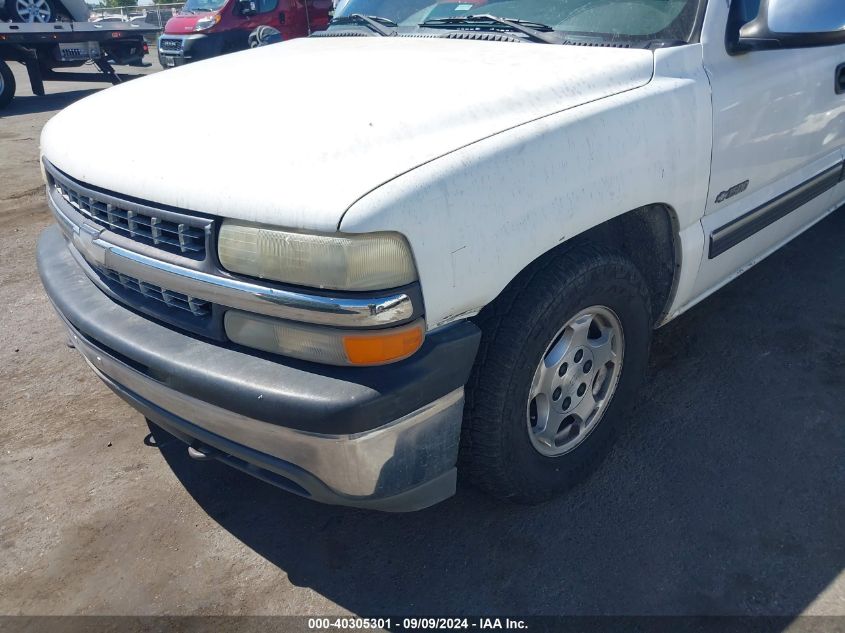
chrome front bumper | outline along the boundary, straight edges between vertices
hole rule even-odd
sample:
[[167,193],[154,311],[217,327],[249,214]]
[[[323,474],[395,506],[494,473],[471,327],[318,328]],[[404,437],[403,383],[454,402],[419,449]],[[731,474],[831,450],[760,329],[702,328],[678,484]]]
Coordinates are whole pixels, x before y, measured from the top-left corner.
[[464,390],[481,335],[477,327],[466,321],[432,333],[416,355],[392,366],[365,369],[328,367],[252,354],[237,348],[185,334],[147,318],[114,301],[97,287],[74,253],[76,249],[55,226],[45,230],[38,242],[38,268],[46,291],[68,329],[74,345],[100,378],[145,416],[180,439],[222,461],[290,491],[326,503],[393,511],[410,511],[427,507],[454,494]]
[[[157,423],[192,445],[212,450],[210,454],[225,461],[232,457],[293,482],[304,491],[306,496],[330,503],[402,511],[421,509],[454,494],[456,461],[464,401],[463,387],[403,417],[371,431],[350,435],[322,435],[293,430],[246,417],[177,392],[149,378],[98,348],[65,320],[73,344],[93,370],[106,384]],[[423,504],[397,505],[389,499],[441,478],[436,497],[418,500]],[[299,489],[281,483],[281,487],[302,494]],[[309,475],[299,474],[288,465],[295,466]],[[252,455],[253,450],[264,455],[260,459]],[[276,484],[272,477],[264,477]]]

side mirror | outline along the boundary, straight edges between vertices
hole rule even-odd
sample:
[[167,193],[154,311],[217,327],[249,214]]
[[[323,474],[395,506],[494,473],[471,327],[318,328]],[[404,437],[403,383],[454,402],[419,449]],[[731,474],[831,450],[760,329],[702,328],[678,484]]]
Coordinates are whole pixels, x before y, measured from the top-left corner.
[[802,0],[798,3],[793,0],[762,0],[757,18],[743,25],[739,23],[740,1],[734,0],[731,6],[731,23],[727,45],[730,54],[738,54],[752,51],[809,47],[841,44],[845,43],[845,3],[841,0]]
[[248,17],[254,15],[258,13],[258,0],[238,0],[238,9],[241,15]]

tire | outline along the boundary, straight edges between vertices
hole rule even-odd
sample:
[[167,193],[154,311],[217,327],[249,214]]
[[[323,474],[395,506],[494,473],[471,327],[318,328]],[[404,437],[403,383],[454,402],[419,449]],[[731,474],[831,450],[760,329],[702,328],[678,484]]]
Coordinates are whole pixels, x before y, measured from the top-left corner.
[[0,59],[0,109],[5,108],[12,100],[16,91],[16,84],[14,76],[11,70],[7,64]]
[[6,0],[5,5],[6,11],[11,21],[19,23],[45,23],[54,22],[59,19],[59,11],[55,0]]
[[[652,330],[651,302],[648,286],[638,270],[628,258],[587,244],[546,258],[522,277],[479,315],[478,322],[483,332],[478,357],[467,386],[467,401],[461,439],[461,473],[469,482],[496,497],[517,503],[534,504],[546,501],[580,483],[604,459],[646,371]],[[600,404],[591,418],[564,417],[557,429],[550,406],[572,411],[591,406],[590,397]],[[606,351],[617,348],[612,360],[602,364]],[[587,344],[576,344],[576,330],[586,337]],[[591,351],[604,349],[593,365]],[[548,394],[531,395],[544,389],[536,385],[548,384]],[[581,403],[569,405],[567,393]]]

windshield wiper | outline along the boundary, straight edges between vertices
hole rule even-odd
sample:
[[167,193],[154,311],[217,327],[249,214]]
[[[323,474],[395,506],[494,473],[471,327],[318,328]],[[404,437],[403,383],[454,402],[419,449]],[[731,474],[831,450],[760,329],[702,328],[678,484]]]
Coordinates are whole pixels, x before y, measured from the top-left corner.
[[497,28],[505,27],[509,30],[522,33],[539,42],[554,44],[560,43],[560,39],[548,34],[554,32],[553,28],[544,24],[517,19],[508,19],[489,14],[480,14],[476,15],[467,15],[433,19],[421,23],[419,27],[441,28],[456,25],[461,26],[465,25],[476,26],[493,26]]
[[365,26],[382,36],[392,36],[396,35],[396,31],[392,30],[398,27],[397,23],[384,17],[376,16],[368,16],[357,13],[344,16],[340,16],[333,19],[328,26],[343,24],[357,24]]

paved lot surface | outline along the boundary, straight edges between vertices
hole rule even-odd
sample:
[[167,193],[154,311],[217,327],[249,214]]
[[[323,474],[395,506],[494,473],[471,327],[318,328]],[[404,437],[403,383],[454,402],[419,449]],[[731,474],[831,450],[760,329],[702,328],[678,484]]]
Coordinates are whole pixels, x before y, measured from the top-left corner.
[[177,614],[468,613],[485,614],[845,614],[845,213],[839,212],[656,335],[650,381],[616,450],[592,479],[566,498],[535,508],[499,506],[469,488],[430,511],[400,516],[326,507],[290,496],[218,464],[190,462],[179,443],[148,446],[145,421],[96,380],[75,351],[64,346],[65,336],[38,282],[33,254],[37,234],[51,222],[42,199],[37,150],[39,130],[53,112],[87,93],[92,86],[49,84],[47,98],[22,97],[0,117],[0,495],[0,614]]

